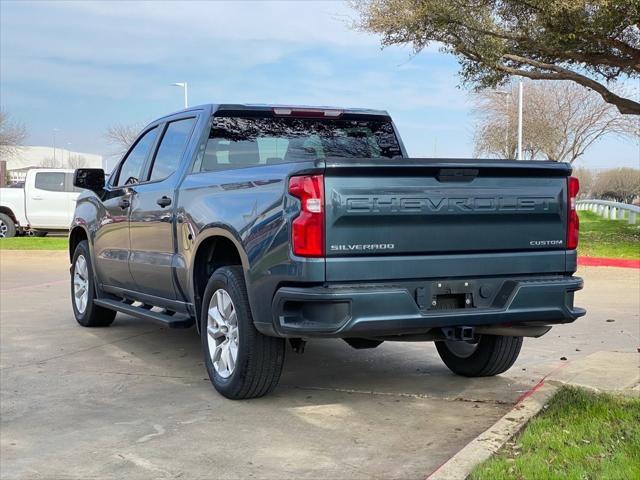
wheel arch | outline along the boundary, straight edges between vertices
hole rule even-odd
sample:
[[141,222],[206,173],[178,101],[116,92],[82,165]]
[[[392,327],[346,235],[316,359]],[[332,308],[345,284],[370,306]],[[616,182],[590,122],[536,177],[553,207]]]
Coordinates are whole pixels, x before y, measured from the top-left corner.
[[[89,240],[89,236],[88,233],[84,227],[79,225],[77,225],[71,229],[69,235],[69,246],[68,244],[69,251],[69,255],[70,261],[73,261],[73,256],[76,248],[79,243],[84,240]],[[89,245],[90,249],[91,252],[91,245]]]
[[227,228],[219,227],[210,227],[203,231],[195,245],[190,268],[190,289],[196,313],[196,324],[198,331],[200,330],[199,319],[200,319],[202,298],[210,276],[215,270],[223,266],[238,265],[242,267],[246,283],[249,267],[249,261],[239,237]]
[[3,206],[0,206],[0,213],[4,214],[8,216],[13,220],[16,225],[20,225],[14,213],[11,209],[11,208]]

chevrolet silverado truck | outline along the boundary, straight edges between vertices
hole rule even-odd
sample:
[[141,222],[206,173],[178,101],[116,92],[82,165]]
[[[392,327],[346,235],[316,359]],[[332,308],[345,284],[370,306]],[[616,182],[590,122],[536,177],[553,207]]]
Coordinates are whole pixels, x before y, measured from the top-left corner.
[[38,236],[43,236],[50,232],[68,232],[75,208],[75,202],[81,190],[73,186],[73,180],[74,170],[65,169],[34,168],[27,171],[23,188],[0,188],[0,238],[8,238],[23,234]]
[[556,324],[572,322],[586,312],[574,305],[574,293],[584,285],[575,273],[579,223],[574,202],[579,188],[568,164],[554,162],[409,158],[389,114],[375,110],[222,104],[194,107],[161,118],[146,126],[107,181],[101,169],[80,169],[75,171],[74,186],[85,189],[78,199],[70,234],[72,312],[80,325],[93,328],[112,324],[117,311],[177,328],[196,326],[200,335],[206,369],[213,385],[226,398],[241,399],[263,396],[275,388],[281,374],[287,341],[300,353],[309,338],[340,338],[355,348],[373,348],[385,341],[435,341],[442,360],[454,373],[469,377],[498,375],[510,368],[518,357],[524,337],[540,337]]

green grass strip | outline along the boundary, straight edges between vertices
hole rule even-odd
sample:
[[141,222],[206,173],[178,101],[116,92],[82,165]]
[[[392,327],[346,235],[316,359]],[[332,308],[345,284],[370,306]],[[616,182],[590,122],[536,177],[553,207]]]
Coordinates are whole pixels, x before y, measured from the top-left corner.
[[629,225],[626,220],[611,220],[605,219],[589,211],[579,211],[580,223],[580,238],[578,250],[579,255],[595,257],[634,259],[640,259],[640,224]]
[[473,480],[530,479],[540,480],[551,479],[604,479],[619,480],[640,478],[640,399],[619,397],[603,394],[596,394],[576,388],[562,387],[544,411],[532,420],[514,442],[508,443],[496,456],[477,467],[469,478]]
[[68,239],[65,237],[15,237],[0,239],[0,250],[66,250],[68,247]]

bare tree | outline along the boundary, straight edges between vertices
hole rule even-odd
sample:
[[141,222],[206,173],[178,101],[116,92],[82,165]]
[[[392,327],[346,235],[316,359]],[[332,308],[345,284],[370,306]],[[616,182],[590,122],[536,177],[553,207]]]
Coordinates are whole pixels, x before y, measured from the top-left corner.
[[27,134],[26,128],[23,124],[11,121],[10,116],[6,111],[0,110],[0,155],[3,157],[14,157],[19,153],[20,147],[26,138]]
[[142,127],[138,124],[125,125],[123,124],[117,124],[112,126],[108,127],[104,135],[108,142],[113,145],[117,150],[115,153],[122,156],[128,149],[137,137]]
[[87,164],[87,158],[82,155],[77,154],[75,155],[70,155],[68,159],[68,166],[73,169],[82,168],[86,166]]
[[38,167],[47,168],[58,168],[60,167],[56,161],[52,156],[47,156],[49,157],[44,157],[39,163]]
[[[572,82],[528,82],[525,89],[523,117],[524,143],[530,158],[543,158],[558,161],[572,162],[584,154],[587,149],[603,136],[613,134],[623,137],[637,137],[639,117],[620,114],[615,106],[602,100],[598,94]],[[475,137],[476,152],[497,155],[504,158],[513,158],[516,149],[517,131],[516,85],[511,83],[506,91],[501,92],[486,90],[477,94],[474,113],[478,119]]]
[[625,203],[632,203],[634,199],[640,196],[640,170],[631,168],[618,168],[601,172],[598,174],[593,187],[593,196],[600,199],[608,199]]
[[594,198],[593,190],[597,176],[595,172],[587,168],[583,167],[577,167],[573,169],[572,176],[577,177],[579,181],[580,185],[579,198]]
[[[486,154],[509,159],[516,159],[518,132],[517,92],[515,86],[511,85],[508,89],[499,91],[493,90],[485,90],[473,96],[475,104],[473,114],[477,119],[474,136],[475,150],[476,155]],[[540,143],[528,141],[540,137],[539,125],[536,121],[536,116],[531,108],[523,109],[523,129],[526,133],[525,144],[523,150],[524,159],[535,159],[540,153]]]

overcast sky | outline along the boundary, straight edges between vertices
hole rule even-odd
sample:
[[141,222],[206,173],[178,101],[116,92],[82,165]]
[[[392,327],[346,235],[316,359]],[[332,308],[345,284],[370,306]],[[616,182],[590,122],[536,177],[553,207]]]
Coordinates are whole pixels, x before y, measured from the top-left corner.
[[[143,123],[182,107],[182,91],[169,83],[188,81],[190,105],[221,102],[299,104],[381,108],[389,111],[395,119],[411,156],[468,157],[473,155],[471,106],[468,91],[458,88],[457,64],[453,58],[434,49],[413,56],[409,48],[380,49],[377,38],[348,28],[355,13],[341,1],[237,2],[70,2],[36,1],[0,1],[0,103],[14,118],[28,125],[30,145],[52,145],[54,129],[58,129],[58,145],[80,151],[108,155],[111,149],[102,136],[107,127],[115,123]],[[578,164],[599,168],[611,166],[640,166],[640,145],[611,136],[597,143]]]

